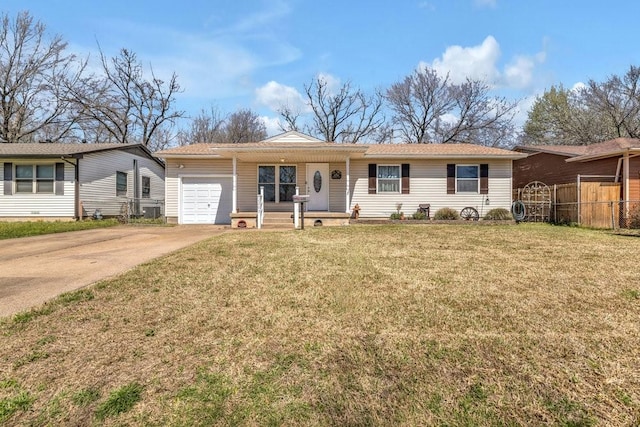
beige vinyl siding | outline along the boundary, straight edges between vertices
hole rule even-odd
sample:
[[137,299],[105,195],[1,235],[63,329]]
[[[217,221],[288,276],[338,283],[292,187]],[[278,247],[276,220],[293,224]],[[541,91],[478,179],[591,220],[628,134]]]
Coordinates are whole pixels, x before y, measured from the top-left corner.
[[[215,175],[219,175],[232,176],[233,168],[232,160],[200,159],[168,159],[166,166],[165,191],[165,215],[169,218],[178,218],[179,214],[180,176]],[[180,165],[185,166],[180,169]]]
[[[149,200],[141,203],[143,207],[154,204],[156,200],[164,201],[164,170],[158,163],[146,157],[138,156],[125,151],[117,150],[86,154],[79,162],[80,200],[83,207],[83,216],[92,216],[98,208],[104,216],[112,216],[119,215],[123,204],[134,197],[134,159],[137,159],[140,176],[150,176],[151,191]],[[127,191],[126,196],[116,196],[116,175],[117,171],[127,173]]]
[[[13,174],[14,182],[14,195],[4,195],[4,185],[0,186],[0,217],[31,218],[74,218],[74,180],[75,174],[73,165],[65,163],[64,174],[64,195],[56,195],[52,193],[15,193],[15,170]],[[60,162],[53,159],[19,159],[3,159],[0,163],[1,172],[0,177],[4,175],[4,163],[9,162],[15,165],[45,165],[53,165]]]
[[258,169],[258,163],[250,163],[238,162],[237,167],[238,180],[237,183],[237,190],[238,204],[237,208],[239,212],[255,212],[257,209],[257,201],[258,187],[257,183]]
[[[347,178],[346,163],[330,163],[329,166],[329,209],[332,212],[346,212],[346,184]],[[341,179],[331,179],[331,173],[335,170],[341,171]]]
[[[386,218],[396,211],[397,204],[402,203],[401,211],[407,215],[412,214],[417,210],[419,204],[427,203],[431,205],[431,217],[440,208],[448,207],[459,211],[465,207],[470,206],[476,208],[481,215],[493,208],[501,208],[510,209],[511,203],[511,160],[458,159],[454,160],[424,160],[408,161],[400,159],[377,159],[375,160],[360,160],[351,162],[351,176],[352,196],[350,210],[357,204],[360,206],[360,217],[365,218]],[[453,194],[447,194],[446,167],[448,163],[463,164],[476,164],[487,163],[489,167],[489,195],[463,193]],[[385,164],[395,164],[410,163],[410,194],[386,193],[368,194],[368,163]],[[490,205],[483,204],[487,197],[490,201]]]

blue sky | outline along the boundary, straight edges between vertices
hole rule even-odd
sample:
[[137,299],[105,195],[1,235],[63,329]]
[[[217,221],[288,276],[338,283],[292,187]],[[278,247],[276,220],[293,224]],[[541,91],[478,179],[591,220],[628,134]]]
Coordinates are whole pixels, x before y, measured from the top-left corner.
[[107,1],[3,0],[1,10],[11,16],[24,9],[44,23],[51,34],[60,34],[69,44],[71,52],[96,56],[98,41],[107,55],[115,55],[121,47],[134,51],[145,65],[151,64],[158,75],[170,75],[174,70],[184,91],[178,96],[177,107],[192,115],[216,105],[224,113],[249,107],[263,116],[271,135],[276,133],[277,106],[284,101],[293,107],[300,103],[304,85],[319,73],[336,85],[349,80],[366,91],[388,87],[423,64],[448,73],[454,79],[481,78],[493,85],[495,94],[520,100],[521,110],[517,122],[522,123],[534,97],[555,83],[570,87],[590,79],[601,80],[612,74],[624,74],[630,65],[640,65],[639,30],[636,24],[640,11],[640,1],[555,0],[414,0],[322,1],[300,0],[173,1],[111,0]]

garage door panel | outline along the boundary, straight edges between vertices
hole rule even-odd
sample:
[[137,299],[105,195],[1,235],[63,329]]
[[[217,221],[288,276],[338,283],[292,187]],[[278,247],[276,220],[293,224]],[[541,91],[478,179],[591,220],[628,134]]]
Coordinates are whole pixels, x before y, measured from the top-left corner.
[[183,178],[182,185],[182,194],[181,223],[188,224],[230,224],[230,213],[232,209],[232,182],[231,178],[213,178],[205,177],[201,178],[193,177],[188,178]]

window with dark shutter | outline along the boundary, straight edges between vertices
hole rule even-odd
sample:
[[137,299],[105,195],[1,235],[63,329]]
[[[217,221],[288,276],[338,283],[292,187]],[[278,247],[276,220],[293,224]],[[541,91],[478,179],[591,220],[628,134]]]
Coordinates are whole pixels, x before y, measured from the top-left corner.
[[401,166],[402,186],[401,184],[402,190],[402,194],[410,194],[410,165],[408,164],[402,164]]
[[64,195],[64,163],[56,163],[55,166],[55,194],[58,195]]
[[455,194],[456,181],[455,180],[455,172],[456,168],[455,164],[447,164],[447,194]]
[[368,194],[376,194],[377,190],[377,179],[376,181],[377,173],[377,165],[375,164],[369,164],[368,167]]
[[480,194],[488,194],[488,173],[489,165],[487,164],[481,164],[480,167]]
[[3,183],[4,195],[13,195],[13,163],[4,163],[3,170]]

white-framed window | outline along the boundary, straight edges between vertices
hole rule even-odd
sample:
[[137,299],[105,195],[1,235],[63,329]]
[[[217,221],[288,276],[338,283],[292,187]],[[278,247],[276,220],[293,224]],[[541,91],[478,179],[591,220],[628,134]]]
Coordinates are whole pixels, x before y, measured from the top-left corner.
[[258,165],[258,189],[264,186],[265,202],[287,202],[292,201],[295,194],[295,188],[297,183],[296,178],[297,169],[295,165]]
[[15,179],[16,193],[54,193],[54,182],[55,164],[49,164],[33,165],[34,164],[25,165],[19,164],[15,166]]
[[479,165],[468,165],[458,164],[456,167],[456,193],[479,193],[479,182],[480,176]]
[[401,193],[401,169],[400,165],[377,165],[377,193]]
[[144,198],[150,198],[150,191],[151,181],[150,177],[146,176],[142,176],[141,179],[141,187],[142,192],[141,197]]
[[116,196],[126,196],[127,194],[127,173],[125,172],[117,171],[116,174]]

